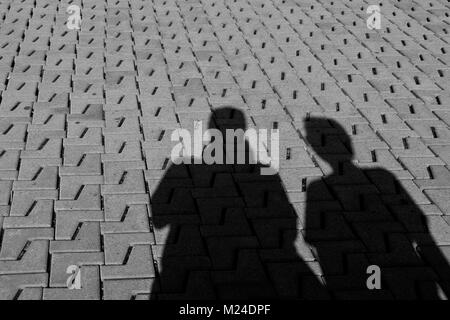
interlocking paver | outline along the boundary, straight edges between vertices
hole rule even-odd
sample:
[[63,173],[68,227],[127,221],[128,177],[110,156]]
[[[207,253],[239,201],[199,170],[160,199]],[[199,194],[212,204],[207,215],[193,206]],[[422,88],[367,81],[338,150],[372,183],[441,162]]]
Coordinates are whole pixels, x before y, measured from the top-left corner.
[[[448,110],[450,69],[449,4],[444,0],[404,2],[381,0],[382,29],[369,31],[366,24],[368,1],[278,0],[170,0],[138,0],[30,1],[0,0],[0,299],[124,299],[221,298],[234,297],[240,289],[244,296],[299,298],[421,298],[428,282],[447,278],[445,262],[449,263],[450,114]],[[291,206],[279,206],[276,183],[269,179],[256,186],[250,173],[180,168],[176,171],[170,157],[173,129],[193,130],[195,119],[206,129],[214,110],[229,106],[246,114],[248,128],[280,130],[280,181]],[[385,288],[373,294],[356,287],[365,274],[358,266],[368,264],[386,265]],[[72,264],[81,268],[82,289],[68,290],[66,269]],[[67,28],[67,6],[78,5],[82,13],[81,30]],[[401,199],[403,190],[427,218],[429,233],[420,227],[421,221]],[[353,150],[353,163],[345,162],[345,151]],[[328,118],[327,122],[314,129],[316,118]],[[338,129],[339,124],[351,139],[350,146]],[[316,288],[316,282],[328,283],[329,291]],[[302,257],[303,262],[293,260],[292,249]],[[231,286],[235,282],[251,283],[248,287]],[[370,218],[359,214],[365,210],[375,214]],[[396,289],[397,283],[404,283],[404,291]],[[411,287],[411,279],[421,280]],[[388,219],[395,210],[395,221]],[[227,125],[222,118],[214,121]]]

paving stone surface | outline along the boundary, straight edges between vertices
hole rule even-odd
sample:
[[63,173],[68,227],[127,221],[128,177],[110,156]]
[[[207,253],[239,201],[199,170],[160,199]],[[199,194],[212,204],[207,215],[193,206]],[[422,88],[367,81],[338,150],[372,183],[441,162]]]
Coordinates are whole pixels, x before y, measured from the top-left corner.
[[[151,299],[265,297],[319,299],[392,299],[447,298],[450,284],[450,2],[441,0],[113,0],[0,0],[0,299]],[[227,166],[176,166],[171,159],[171,133],[178,128],[193,130],[196,119],[206,128],[214,112],[228,106],[245,116],[247,128],[280,130],[280,175],[258,177],[250,170]],[[369,264],[381,267],[382,288],[376,291],[365,288]],[[367,28],[368,7],[375,4],[381,7],[381,30]],[[68,29],[71,4],[81,9],[81,29]],[[78,267],[81,288],[68,288],[69,266]],[[232,125],[234,115],[213,116],[217,124]]]

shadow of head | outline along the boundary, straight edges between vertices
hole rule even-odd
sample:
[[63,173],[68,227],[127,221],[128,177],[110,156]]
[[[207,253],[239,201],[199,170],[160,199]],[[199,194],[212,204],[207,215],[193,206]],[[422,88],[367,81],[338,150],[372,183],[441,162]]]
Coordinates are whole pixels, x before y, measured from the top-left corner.
[[252,133],[256,133],[256,131],[247,132],[247,124],[246,117],[243,111],[230,106],[226,106],[214,110],[209,120],[208,129],[211,130],[217,130],[221,133],[224,156],[227,164],[236,164],[240,165],[257,164],[257,160],[258,158],[256,153],[257,147],[257,137]]
[[320,158],[334,166],[337,159],[341,162],[348,162],[352,160],[354,155],[351,139],[347,132],[339,123],[332,119],[312,117],[308,119],[304,120],[304,124],[306,132],[306,140]]
[[225,130],[229,129],[236,130],[241,129],[244,131],[247,129],[245,116],[243,112],[235,108],[227,106],[228,107],[222,107],[218,109],[214,110],[209,120],[208,129],[217,129],[221,131],[224,137],[225,135]]

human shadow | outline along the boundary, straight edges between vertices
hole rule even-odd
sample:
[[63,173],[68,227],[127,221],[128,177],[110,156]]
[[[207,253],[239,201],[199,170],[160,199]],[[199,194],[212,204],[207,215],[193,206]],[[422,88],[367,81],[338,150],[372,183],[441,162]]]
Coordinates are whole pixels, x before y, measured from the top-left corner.
[[[427,218],[404,189],[401,181],[388,171],[382,168],[373,168],[365,169],[357,167],[352,160],[354,155],[351,140],[345,129],[334,120],[323,118],[310,118],[304,121],[307,142],[318,156],[318,161],[327,176],[311,183],[307,188],[307,201],[303,232],[305,240],[311,247],[321,266],[325,285],[332,299],[441,299],[449,296],[450,270],[449,265],[428,230]],[[372,270],[367,272],[370,265],[375,265],[379,267],[381,278],[381,289],[368,289],[367,279],[374,274]]]
[[[293,299],[318,299],[327,298],[327,293],[308,263],[299,256],[297,248],[303,244],[296,215],[292,206],[289,202],[278,174],[261,176],[261,169],[266,167],[260,163],[252,163],[248,144],[245,140],[234,139],[235,151],[240,143],[245,143],[247,151],[244,164],[179,164],[172,164],[151,196],[151,213],[156,239],[155,253],[158,264],[157,276],[152,288],[152,299],[254,299],[258,298]],[[215,110],[209,122],[209,128],[217,128],[223,133],[225,129],[246,129],[246,121],[242,112],[229,106]]]

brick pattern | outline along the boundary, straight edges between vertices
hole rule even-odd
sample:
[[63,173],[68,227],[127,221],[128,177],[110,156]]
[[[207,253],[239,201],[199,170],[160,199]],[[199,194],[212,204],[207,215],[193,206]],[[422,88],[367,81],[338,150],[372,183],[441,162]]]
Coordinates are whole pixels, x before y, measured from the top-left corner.
[[[192,128],[194,119],[208,122],[212,110],[231,105],[247,116],[249,128],[280,128],[281,177],[284,189],[297,214],[299,235],[303,229],[306,203],[305,187],[327,175],[330,168],[304,140],[308,118],[331,118],[345,128],[353,143],[356,165],[361,168],[382,167],[391,172],[426,216],[433,240],[450,262],[450,129],[449,93],[450,61],[450,4],[444,0],[381,0],[382,30],[368,30],[366,8],[373,2],[360,0],[93,0],[0,0],[0,299],[149,299],[161,270],[161,258],[167,234],[155,227],[151,210],[151,198],[166,170],[170,168],[171,132],[177,128]],[[410,265],[408,261],[393,261],[391,278],[400,272],[441,274],[424,259],[425,266]],[[296,248],[320,280],[322,274],[314,248],[299,237]],[[66,8],[72,3],[81,7],[82,22],[80,31],[68,30]],[[67,266],[81,265],[82,290],[70,290],[66,288]],[[273,252],[264,258],[247,255],[242,263],[268,259],[283,264],[283,257]],[[353,244],[329,241],[342,249],[342,255],[357,251]],[[182,294],[190,289],[185,276],[172,286]],[[222,268],[237,269],[236,265],[223,262]],[[206,255],[205,264],[221,258]],[[316,208],[327,208],[328,199],[324,199]],[[401,293],[389,292],[387,296],[404,297]],[[202,273],[194,270],[191,277],[202,277]],[[261,240],[248,239],[248,247]],[[279,230],[283,230],[284,219],[279,219]],[[186,241],[195,241],[186,231]],[[403,238],[393,242],[403,246]],[[343,297],[356,297],[347,291]],[[296,287],[288,295],[295,295]]]

